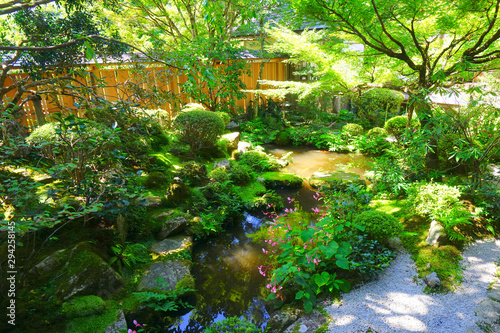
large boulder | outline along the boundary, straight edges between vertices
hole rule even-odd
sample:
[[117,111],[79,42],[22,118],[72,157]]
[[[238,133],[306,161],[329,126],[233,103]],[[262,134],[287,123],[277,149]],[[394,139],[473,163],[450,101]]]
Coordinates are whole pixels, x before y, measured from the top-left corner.
[[447,238],[445,230],[443,226],[437,221],[433,220],[430,225],[428,236],[425,241],[428,244],[435,247],[438,247],[442,245],[447,241]]
[[300,309],[294,308],[286,308],[277,311],[272,314],[266,326],[266,332],[274,333],[278,333],[282,332],[304,315],[304,311]]
[[182,251],[191,248],[193,243],[192,241],[192,237],[179,235],[174,237],[168,238],[161,241],[153,244],[150,248],[151,251],[159,255],[163,256],[174,253]]
[[89,243],[83,242],[76,245],[71,248],[57,251],[37,264],[31,271],[33,277],[40,281],[55,281],[57,285],[56,295],[59,299],[64,300],[78,296],[94,295],[102,297],[110,295],[116,292],[122,287],[124,283],[121,277],[98,255],[93,250]]
[[332,172],[324,173],[320,172],[316,172],[310,177],[309,182],[310,186],[315,189],[322,187],[340,190],[344,189],[351,184],[367,185],[366,183],[358,174],[346,172]]
[[238,149],[238,145],[240,141],[241,136],[239,132],[235,132],[227,134],[221,136],[221,139],[224,139],[228,141],[229,142],[228,146],[228,150],[231,151]]
[[127,330],[127,322],[126,322],[124,314],[122,310],[118,310],[117,313],[117,317],[115,322],[111,324],[105,329],[104,333],[117,333],[126,332]]
[[157,262],[152,264],[143,274],[138,286],[138,291],[158,289],[164,291],[175,289],[178,285],[186,286],[185,281],[191,281],[187,285],[190,287],[194,287],[194,281],[191,275],[189,262],[181,261],[173,261]]
[[166,238],[180,233],[185,231],[187,226],[190,221],[188,216],[171,216],[175,213],[175,209],[167,212],[163,212],[159,214],[154,216],[153,219],[159,222],[163,221],[162,227],[160,232],[156,238],[161,240]]
[[137,199],[136,202],[137,205],[143,206],[147,208],[152,208],[152,209],[161,207],[162,205],[162,198],[158,196],[152,196],[150,197],[145,197]]

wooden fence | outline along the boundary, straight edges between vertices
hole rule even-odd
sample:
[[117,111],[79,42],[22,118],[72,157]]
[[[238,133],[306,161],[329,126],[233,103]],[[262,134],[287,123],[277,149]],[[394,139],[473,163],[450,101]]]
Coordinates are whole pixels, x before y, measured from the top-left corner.
[[[83,78],[77,78],[90,86],[95,86],[94,92],[99,96],[109,101],[124,100],[131,100],[130,92],[123,88],[126,83],[133,83],[143,89],[154,87],[159,91],[170,91],[181,96],[182,103],[195,102],[182,96],[180,86],[187,80],[186,76],[173,73],[167,73],[164,67],[154,64],[144,67],[141,73],[147,73],[145,77],[140,78],[135,75],[134,66],[119,64],[107,64],[105,65],[88,65],[86,72],[90,74]],[[256,88],[260,65],[264,61],[263,80],[269,80],[282,81],[286,80],[288,73],[286,63],[283,62],[284,58],[275,58],[270,60],[256,59],[246,59],[249,71],[249,75],[245,74],[240,78],[249,91]],[[42,94],[42,109],[45,117],[50,117],[51,113],[67,110],[79,111],[75,105],[76,99],[70,95],[56,94],[50,97]],[[25,116],[23,123],[30,129],[37,124],[34,105],[31,101],[24,106]],[[237,101],[236,107],[245,110],[254,98],[254,93],[246,93],[246,98]],[[26,77],[26,74],[16,73],[5,82],[6,86],[21,78]],[[167,110],[172,115],[176,107],[168,103],[164,103],[161,108]],[[6,98],[12,97],[16,91],[12,91]],[[101,83],[96,85],[97,80]]]

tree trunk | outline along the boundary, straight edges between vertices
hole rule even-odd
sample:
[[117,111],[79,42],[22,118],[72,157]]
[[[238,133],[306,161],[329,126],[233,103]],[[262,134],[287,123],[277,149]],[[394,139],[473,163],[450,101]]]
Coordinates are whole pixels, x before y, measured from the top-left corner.
[[432,133],[428,143],[428,149],[426,155],[426,167],[428,172],[437,171],[439,170],[439,162],[438,145],[437,138],[434,133],[434,128],[435,126],[432,120],[432,111],[429,104],[427,102],[427,95],[419,94],[415,103],[415,109],[420,119],[422,129],[426,129],[428,131]]

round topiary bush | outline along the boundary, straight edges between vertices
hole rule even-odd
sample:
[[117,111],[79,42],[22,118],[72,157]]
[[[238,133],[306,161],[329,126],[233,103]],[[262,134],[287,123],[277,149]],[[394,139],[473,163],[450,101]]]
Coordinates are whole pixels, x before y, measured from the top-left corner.
[[239,157],[241,163],[247,165],[254,170],[259,172],[266,171],[277,171],[280,167],[280,166],[276,159],[263,152],[255,151],[250,151],[243,154]]
[[[394,136],[399,139],[403,134],[406,129],[407,123],[407,116],[397,116],[390,119],[385,123],[384,128],[389,134]],[[412,117],[412,119],[410,123],[410,128],[416,129],[420,128],[420,122]]]
[[181,108],[182,113],[183,112],[198,111],[206,111],[206,109],[202,104],[196,103],[189,103],[185,105]]
[[227,126],[231,120],[231,116],[228,113],[224,112],[215,112],[223,121],[225,126]]
[[181,141],[185,142],[189,144],[192,152],[195,152],[205,148],[213,148],[216,144],[218,139],[223,132],[225,127],[223,121],[216,113],[208,111],[191,111],[187,112],[183,112],[177,116],[174,122],[174,126],[179,132]]
[[362,126],[358,124],[350,123],[348,123],[342,127],[342,134],[344,134],[351,137],[356,136],[360,134],[364,131]]
[[382,242],[386,242],[390,238],[399,235],[403,230],[401,225],[393,216],[386,213],[375,210],[363,212],[356,216],[353,222],[357,224],[365,227],[364,233],[365,233],[371,238]]
[[193,161],[190,161],[183,166],[179,173],[179,177],[188,185],[197,186],[204,184],[208,181],[207,173],[207,169],[205,165],[197,163]]
[[368,131],[367,136],[370,138],[385,138],[389,135],[387,131],[383,128],[379,127],[374,127]]
[[382,88],[374,88],[361,95],[354,103],[358,110],[358,116],[366,127],[381,127],[386,120],[394,116],[398,113],[401,103],[406,99],[402,93],[388,89]]
[[248,183],[256,178],[256,175],[248,165],[244,164],[235,163],[233,162],[229,171],[229,176],[231,180],[235,184],[240,186]]
[[160,171],[154,171],[150,173],[149,173],[144,183],[144,186],[149,189],[159,188],[166,184],[168,180],[164,173]]
[[214,168],[208,175],[209,179],[210,177],[211,182],[224,183],[230,180],[230,178],[228,172],[225,168]]

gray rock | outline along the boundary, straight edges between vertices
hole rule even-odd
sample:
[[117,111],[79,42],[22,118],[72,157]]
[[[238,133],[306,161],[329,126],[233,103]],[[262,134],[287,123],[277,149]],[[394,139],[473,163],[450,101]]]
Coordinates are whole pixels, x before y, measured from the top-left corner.
[[221,139],[225,139],[229,141],[229,145],[228,148],[230,151],[237,149],[238,149],[238,145],[240,141],[241,136],[239,132],[235,132],[227,134],[221,136]]
[[60,266],[62,259],[63,261],[63,254],[67,250],[63,249],[55,252],[41,261],[30,270],[30,273],[34,275],[41,275],[52,270],[56,269],[59,264]]
[[289,333],[295,332],[297,331],[301,333],[313,333],[317,331],[323,324],[327,323],[327,318],[318,311],[316,309],[309,314],[305,315],[299,319],[293,324],[288,327],[284,332]]
[[217,162],[214,163],[214,169],[217,168],[229,169],[230,165],[230,163],[228,159],[224,159],[224,160]]
[[184,250],[192,247],[192,238],[189,236],[184,236],[180,235],[174,237],[168,238],[161,241],[153,244],[150,249],[151,251],[163,256],[166,255]]
[[184,278],[188,278],[191,277],[189,264],[182,261],[166,261],[164,262],[158,262],[154,263],[146,270],[142,276],[138,286],[138,290],[159,289],[163,290],[163,291],[175,289],[178,282]]
[[233,121],[230,121],[226,127],[227,129],[232,130],[238,130],[240,128],[240,124],[237,123]]
[[440,286],[441,284],[440,280],[437,275],[436,272],[433,272],[424,277],[424,281],[427,285],[428,286],[432,288],[436,288]]
[[165,238],[181,232],[185,230],[187,225],[189,221],[185,217],[179,216],[177,217],[171,218],[167,220],[163,223],[162,228],[159,234],[158,238],[161,239],[165,239]]
[[242,141],[239,141],[237,149],[238,153],[242,154],[248,152],[249,148],[250,150],[251,145],[250,143]]
[[304,314],[304,310],[293,308],[288,308],[286,309],[282,309],[272,314],[267,324],[266,328],[266,332],[273,333],[280,333],[289,327],[294,323]]
[[432,246],[437,247],[441,246],[446,240],[446,234],[443,226],[437,221],[432,220],[428,233],[428,237],[426,239],[426,243]]
[[157,208],[161,207],[162,203],[162,201],[161,197],[155,196],[153,197],[148,197],[140,198],[136,200],[136,204],[143,206],[147,208]]
[[492,325],[498,322],[500,315],[500,302],[495,301],[490,299],[486,299],[480,303],[476,309],[476,316],[478,317],[478,321],[487,325]]
[[120,333],[123,331],[127,331],[127,325],[124,314],[122,310],[118,310],[117,313],[117,319],[114,323],[109,325],[105,330],[104,333]]

